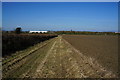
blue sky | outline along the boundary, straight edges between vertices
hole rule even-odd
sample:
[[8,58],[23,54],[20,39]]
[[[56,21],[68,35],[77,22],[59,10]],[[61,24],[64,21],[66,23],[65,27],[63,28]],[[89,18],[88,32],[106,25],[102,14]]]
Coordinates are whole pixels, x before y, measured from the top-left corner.
[[116,2],[3,2],[2,5],[2,19],[3,23],[2,24],[3,30],[13,30],[18,26],[22,27],[23,30],[51,30],[55,31],[66,30],[85,31],[117,31],[118,29],[118,3]]
[[[2,26],[2,14],[0,14],[0,29]],[[2,13],[2,2],[0,0],[0,13]]]

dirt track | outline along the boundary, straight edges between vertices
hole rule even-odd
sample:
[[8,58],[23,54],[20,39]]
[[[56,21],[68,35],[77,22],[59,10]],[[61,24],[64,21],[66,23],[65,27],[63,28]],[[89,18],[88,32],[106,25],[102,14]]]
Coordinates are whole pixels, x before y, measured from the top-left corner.
[[[100,78],[104,77],[105,78],[116,77],[112,72],[108,71],[98,63],[95,59],[88,57],[85,56],[76,49],[73,47],[66,41],[60,36],[56,38],[45,42],[41,44],[40,44],[36,47],[32,48],[33,50],[34,51],[29,54],[28,53],[28,51],[32,50],[31,49],[27,51],[21,56],[21,60],[17,60],[16,58],[12,58],[8,60],[4,61],[3,70],[3,77],[6,78],[26,78],[24,77],[31,78]],[[21,54],[20,54],[16,56],[19,56],[19,58]],[[26,55],[27,53],[27,56],[24,55]],[[15,71],[16,73],[13,72]],[[25,52],[24,50],[23,52]],[[22,58],[23,57],[25,58]]]

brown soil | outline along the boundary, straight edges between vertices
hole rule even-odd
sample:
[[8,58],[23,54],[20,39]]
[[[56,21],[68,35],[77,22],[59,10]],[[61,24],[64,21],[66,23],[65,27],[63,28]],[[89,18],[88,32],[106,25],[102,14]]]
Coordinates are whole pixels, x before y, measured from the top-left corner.
[[83,54],[89,57],[91,57],[98,61],[98,63],[99,63],[108,70],[114,72],[116,74],[117,74],[118,68],[118,36],[102,35],[63,35],[62,37],[67,41],[78,50]]
[[3,65],[3,78],[113,78],[117,77],[113,72],[108,70],[99,64],[96,59],[89,56],[87,56],[83,54],[78,50],[75,48],[60,36],[57,36],[59,37],[47,41],[34,46],[31,48],[25,51],[19,52],[13,57],[13,56],[8,57],[7,59],[3,59],[4,64]]

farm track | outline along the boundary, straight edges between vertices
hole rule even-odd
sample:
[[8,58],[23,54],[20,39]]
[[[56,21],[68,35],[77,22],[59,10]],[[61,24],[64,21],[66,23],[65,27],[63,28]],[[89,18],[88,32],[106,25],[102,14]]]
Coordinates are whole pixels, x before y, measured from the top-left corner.
[[[3,65],[3,77],[6,78],[106,78],[117,77],[112,72],[108,71],[98,63],[95,59],[88,57],[85,56],[76,49],[66,41],[60,36],[58,36],[58,37],[42,43],[43,44],[40,44],[35,47],[34,48],[30,54],[30,50],[28,54],[27,52],[19,54],[17,57],[7,60],[7,58]],[[24,56],[21,56],[22,55]]]

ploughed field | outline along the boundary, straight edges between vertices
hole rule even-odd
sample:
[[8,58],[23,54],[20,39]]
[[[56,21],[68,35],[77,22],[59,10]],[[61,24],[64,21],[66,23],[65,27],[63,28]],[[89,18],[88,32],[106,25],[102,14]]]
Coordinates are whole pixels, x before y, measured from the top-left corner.
[[[118,76],[114,73],[116,72],[117,64],[117,55],[116,48],[117,44],[115,47],[116,42],[114,42],[117,38],[114,36],[109,36],[108,38],[105,36],[88,36],[66,35],[62,35],[64,36],[59,36],[42,42],[28,48],[24,50],[19,51],[15,53],[10,56],[4,57],[2,60],[2,69],[3,75],[2,73],[3,78],[115,78]],[[105,48],[104,49],[104,45],[109,48],[110,49]],[[112,48],[107,45],[111,45],[113,46]],[[111,50],[108,54],[108,51],[107,50]],[[108,44],[108,41],[112,42]],[[104,44],[101,42],[102,40],[104,43]]]
[[86,56],[90,57],[96,61],[102,66],[105,67],[106,70],[111,71],[115,74],[117,74],[118,70],[118,36],[102,35],[63,35],[62,37],[67,41],[74,47],[78,50],[83,54]]

